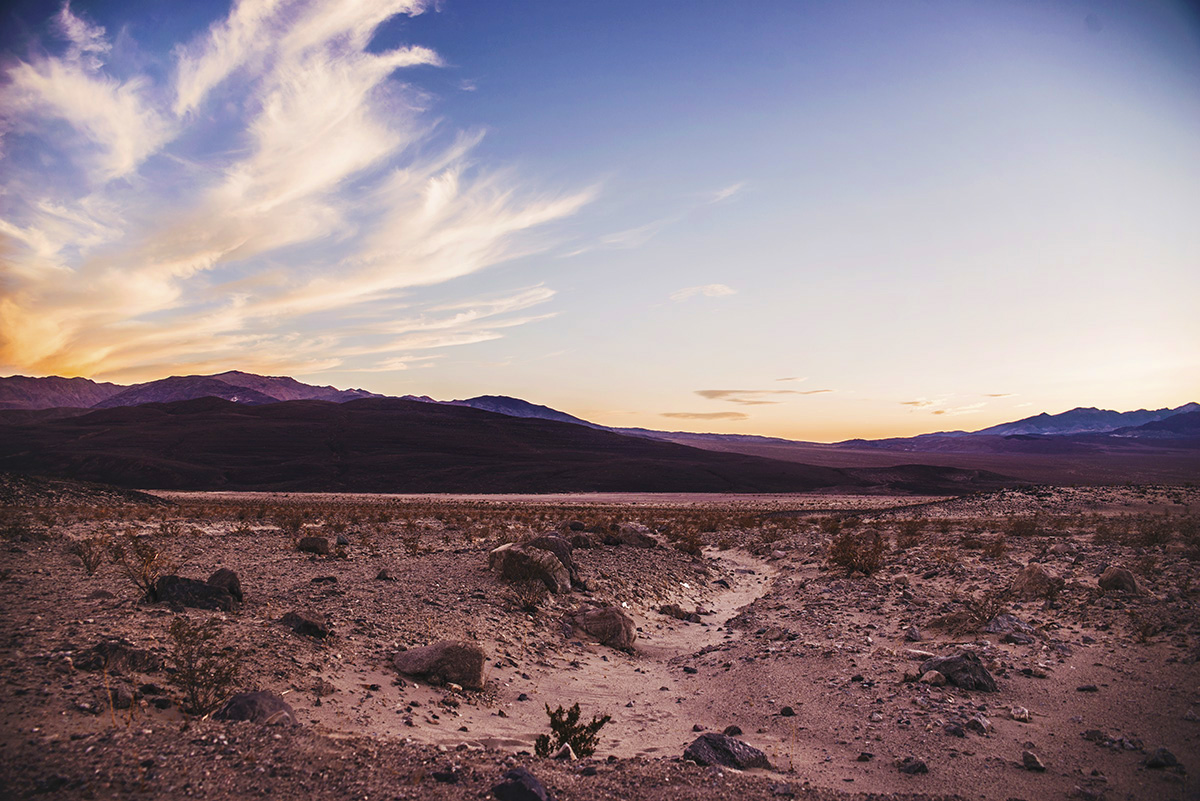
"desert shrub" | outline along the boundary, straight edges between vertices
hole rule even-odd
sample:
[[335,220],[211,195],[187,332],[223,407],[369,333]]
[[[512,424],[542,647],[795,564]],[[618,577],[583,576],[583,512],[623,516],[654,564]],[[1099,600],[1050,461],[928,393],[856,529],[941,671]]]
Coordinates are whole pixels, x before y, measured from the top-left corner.
[[991,591],[972,596],[967,596],[962,599],[962,603],[975,623],[982,627],[999,615],[1005,612],[1007,608],[1005,601],[1005,593],[1001,591]]
[[409,556],[418,556],[421,552],[421,547],[422,531],[414,524],[411,521],[405,524],[400,536],[401,541],[405,548],[406,552]]
[[698,531],[690,530],[678,534],[674,547],[679,551],[689,555],[696,556],[701,554],[705,542]]
[[289,510],[280,512],[273,516],[272,522],[286,535],[295,540],[299,538],[302,529],[304,525],[304,519],[301,513]]
[[828,557],[828,561],[832,564],[846,569],[850,572],[858,571],[868,575],[878,570],[882,565],[882,559],[885,547],[885,540],[878,532],[872,531],[859,532],[847,530],[837,535],[830,544]]
[[1008,544],[1006,536],[1002,533],[987,540],[984,545],[982,551],[984,556],[991,558],[999,558],[1005,555],[1008,550]]
[[94,575],[102,563],[104,556],[109,544],[109,537],[103,534],[99,534],[74,542],[68,550],[79,559],[88,577]]
[[176,568],[176,563],[147,537],[127,533],[122,537],[109,543],[108,548],[110,558],[112,562],[141,595],[144,599],[155,600],[155,586],[160,576],[173,572]]
[[922,533],[925,525],[925,521],[918,518],[901,521],[896,537],[896,545],[898,549],[905,550],[916,545],[920,542]]
[[1043,533],[1040,521],[1036,516],[1029,516],[1027,517],[1013,517],[1009,519],[1006,529],[1007,536],[1018,538],[1025,538],[1038,536]]
[[526,614],[535,614],[548,598],[549,591],[542,579],[534,578],[524,578],[512,582],[510,589],[516,607]]
[[841,518],[830,516],[821,518],[816,521],[819,528],[822,533],[829,536],[837,535],[842,529],[843,526]]
[[1145,516],[1139,523],[1139,533],[1138,540],[1141,545],[1151,547],[1164,545],[1169,542],[1176,527],[1168,516],[1164,515],[1159,517]]
[[171,680],[184,692],[187,712],[203,716],[211,712],[230,695],[239,672],[240,655],[235,649],[219,647],[219,624],[214,617],[202,624],[191,624],[186,617],[176,617],[172,622],[169,630],[172,646],[172,657],[175,669]]
[[736,541],[731,533],[725,533],[720,536],[717,541],[717,546],[720,550],[725,551],[732,549],[736,545]]
[[589,724],[580,724],[581,709],[579,704],[575,703],[568,711],[561,706],[552,711],[547,703],[545,708],[550,720],[551,734],[540,734],[535,743],[535,751],[538,756],[545,758],[558,751],[564,745],[570,745],[573,752],[579,757],[584,758],[595,754],[599,730],[611,720],[611,716],[606,714],[601,717],[594,716]]

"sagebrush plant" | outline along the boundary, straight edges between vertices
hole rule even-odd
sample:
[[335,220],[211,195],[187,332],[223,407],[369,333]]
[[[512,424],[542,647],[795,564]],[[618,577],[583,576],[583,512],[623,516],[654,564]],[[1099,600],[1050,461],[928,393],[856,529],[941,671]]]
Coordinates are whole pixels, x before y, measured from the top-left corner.
[[833,539],[829,548],[828,560],[832,564],[843,568],[852,573],[856,571],[869,575],[881,568],[886,542],[879,532],[870,530],[864,531],[844,530]]
[[140,591],[144,600],[156,600],[156,585],[159,577],[174,572],[177,568],[176,562],[168,555],[154,544],[149,537],[127,533],[120,538],[109,543],[108,550],[112,562],[135,588]]
[[88,577],[94,575],[103,562],[104,555],[109,545],[109,537],[105,534],[99,534],[76,541],[70,545],[69,551],[79,559]]
[[169,632],[172,643],[172,659],[175,670],[171,680],[184,692],[187,712],[198,715],[209,714],[231,695],[240,669],[240,653],[235,649],[221,647],[218,641],[220,631],[218,622],[214,617],[202,624],[194,624],[184,617],[175,617],[170,625]]
[[594,716],[589,724],[580,724],[581,711],[580,706],[577,701],[570,709],[564,710],[561,705],[555,710],[551,710],[548,704],[544,705],[550,720],[551,733],[539,735],[535,742],[535,753],[545,759],[561,749],[563,745],[569,745],[577,757],[588,757],[595,753],[599,730],[611,720],[611,715]]

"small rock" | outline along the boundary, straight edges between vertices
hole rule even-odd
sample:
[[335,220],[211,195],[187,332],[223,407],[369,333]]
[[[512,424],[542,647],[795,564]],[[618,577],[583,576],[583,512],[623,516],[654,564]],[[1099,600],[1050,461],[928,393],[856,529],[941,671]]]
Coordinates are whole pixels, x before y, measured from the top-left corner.
[[874,759],[874,754],[870,752],[864,752],[866,751],[860,753],[856,759],[856,761],[861,762],[868,762]]
[[901,760],[897,760],[896,766],[900,772],[911,775],[923,774],[928,773],[928,765],[922,760],[912,756],[908,756]]
[[293,710],[280,696],[268,691],[256,691],[236,694],[212,715],[215,720],[248,721],[261,724],[281,724],[294,725],[298,723]]
[[919,682],[933,686],[944,686],[947,682],[947,677],[937,670],[928,670],[920,677]]
[[1099,688],[1094,684],[1085,684],[1077,687],[1077,692],[1086,692],[1091,693],[1098,692]]
[[1053,575],[1039,564],[1028,564],[1017,576],[1009,588],[1009,595],[1019,600],[1033,600],[1051,597],[1063,588],[1065,583],[1063,579]]
[[1042,772],[1046,770],[1045,764],[1042,761],[1036,754],[1028,750],[1022,751],[1022,762],[1025,769],[1031,771],[1038,772]]
[[1023,707],[1015,707],[1010,710],[1010,718],[1013,720],[1026,723],[1031,721],[1031,716],[1029,710]]
[[743,735],[743,730],[735,724],[731,724],[724,729],[723,732],[726,736],[735,737]]
[[225,586],[216,586],[194,579],[189,579],[167,574],[159,578],[155,585],[155,596],[159,601],[176,606],[232,612],[236,607],[236,600]]
[[633,620],[612,605],[604,607],[586,607],[567,614],[564,618],[564,623],[581,630],[605,645],[621,650],[632,650],[637,635]]
[[905,632],[905,640],[909,642],[919,642],[923,640],[923,636],[920,630],[915,626],[910,626]]
[[336,539],[336,545],[342,547],[350,546],[351,542],[349,538],[344,534],[339,534]]
[[1146,759],[1145,764],[1147,768],[1156,769],[1173,768],[1181,765],[1175,755],[1164,747],[1159,747]]
[[281,618],[282,623],[292,629],[295,633],[319,639],[324,639],[332,634],[332,628],[324,621],[306,612],[290,611]]
[[795,710],[790,706],[784,706],[780,711],[780,715],[784,717],[791,717],[795,715]]
[[381,568],[376,575],[375,579],[379,581],[395,581],[398,579],[389,568]]
[[563,761],[575,761],[577,758],[575,753],[569,743],[564,743],[562,747],[552,755],[552,759]]

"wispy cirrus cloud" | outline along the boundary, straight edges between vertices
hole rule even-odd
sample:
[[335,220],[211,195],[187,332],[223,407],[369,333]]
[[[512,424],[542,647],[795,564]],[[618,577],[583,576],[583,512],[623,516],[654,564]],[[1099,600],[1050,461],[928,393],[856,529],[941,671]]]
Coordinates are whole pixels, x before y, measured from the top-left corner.
[[680,412],[663,412],[660,416],[669,418],[684,419],[707,420],[739,420],[748,419],[749,415],[739,412],[718,412],[702,413]]
[[795,390],[765,390],[710,389],[706,390],[697,390],[695,394],[710,400],[718,400],[745,405],[771,405],[780,403],[782,401],[765,399],[774,396],[804,396],[831,393],[833,389]]
[[988,405],[984,401],[968,404],[951,404],[952,398],[939,398],[935,399],[919,398],[918,399],[900,402],[901,405],[909,406],[915,409],[927,409],[930,414],[956,416],[977,413]]
[[230,363],[267,370],[368,369],[405,362],[406,353],[496,339],[504,329],[547,317],[525,311],[552,298],[552,290],[536,287],[490,298],[431,303],[418,291],[548,247],[535,229],[574,214],[595,195],[592,189],[563,192],[530,191],[512,172],[484,169],[473,157],[480,133],[442,134],[423,108],[428,101],[397,76],[441,65],[439,54],[418,44],[376,52],[369,47],[379,26],[395,16],[421,14],[426,4],[413,0],[364,3],[353,0],[242,0],[202,35],[176,47],[170,80],[156,83],[146,76],[119,79],[104,61],[113,54],[103,30],[63,6],[54,25],[67,46],[9,66],[0,98],[5,136],[2,191],[10,201],[0,223],[0,369],[123,377]]
[[723,297],[737,294],[736,290],[724,284],[715,283],[711,284],[682,288],[671,293],[669,297],[672,302],[682,302],[696,296],[711,297],[709,298]]

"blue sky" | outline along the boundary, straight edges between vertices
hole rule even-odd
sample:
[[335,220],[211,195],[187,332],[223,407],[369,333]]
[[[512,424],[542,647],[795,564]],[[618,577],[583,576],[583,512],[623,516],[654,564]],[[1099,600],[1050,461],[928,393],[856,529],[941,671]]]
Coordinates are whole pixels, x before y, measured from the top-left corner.
[[509,393],[608,424],[766,434],[823,440],[972,427],[1083,404],[1123,409],[1181,404],[1200,395],[1200,52],[1200,18],[1186,3],[1032,2],[561,3],[283,1],[142,3],[17,3],[4,19],[0,229],[0,374],[69,374],[124,381],[233,368],[440,398]]

